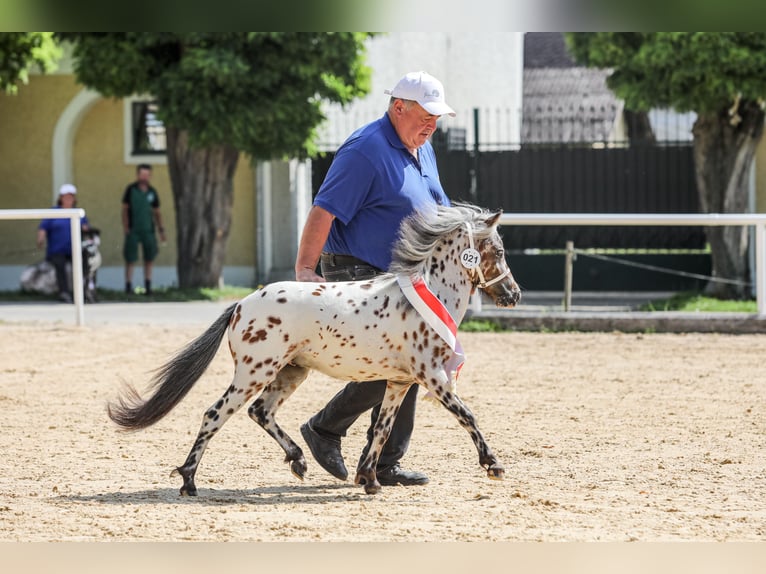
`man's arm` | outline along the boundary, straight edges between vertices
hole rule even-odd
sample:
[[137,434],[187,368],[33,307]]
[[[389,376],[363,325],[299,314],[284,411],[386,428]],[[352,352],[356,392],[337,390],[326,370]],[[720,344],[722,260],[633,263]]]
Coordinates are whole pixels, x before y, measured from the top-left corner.
[[47,236],[45,229],[40,229],[37,230],[36,244],[38,248],[42,248],[45,244],[46,238],[46,234]]
[[153,208],[153,215],[155,220],[155,224],[159,232],[160,238],[163,243],[166,241],[165,230],[162,221],[162,217],[159,208]]
[[315,269],[328,236],[335,216],[323,208],[315,205],[310,211],[303,229],[295,265],[296,281],[304,281],[323,282],[323,278],[315,273]]
[[124,233],[126,235],[130,232],[129,223],[129,204],[123,202],[122,206],[122,210],[121,214]]

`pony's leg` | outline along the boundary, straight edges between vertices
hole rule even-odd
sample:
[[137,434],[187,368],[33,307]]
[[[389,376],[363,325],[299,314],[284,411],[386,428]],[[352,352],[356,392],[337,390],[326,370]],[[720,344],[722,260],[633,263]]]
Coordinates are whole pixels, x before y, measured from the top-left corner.
[[274,381],[268,385],[248,409],[248,415],[266,431],[282,448],[286,454],[285,462],[289,462],[292,474],[303,481],[307,466],[302,450],[277,423],[275,417],[276,412],[306,378],[309,372],[308,368],[301,367],[294,365],[287,365],[279,371]]
[[231,416],[238,410],[253,396],[259,392],[271,381],[249,381],[245,378],[247,374],[245,368],[237,368],[232,383],[217,402],[207,409],[203,417],[203,421],[196,439],[183,465],[175,469],[171,474],[179,473],[182,477],[184,482],[180,490],[180,495],[197,496],[197,491],[194,481],[195,474],[203,454],[209,442]]
[[366,445],[362,454],[355,479],[355,484],[364,485],[366,494],[377,494],[382,488],[376,477],[376,466],[383,448],[389,436],[400,407],[412,383],[398,383],[387,381],[385,395],[374,427],[372,440]]
[[442,405],[456,417],[461,426],[469,432],[479,454],[480,465],[487,470],[488,478],[495,480],[502,480],[504,476],[504,468],[492,451],[478,427],[474,416],[470,410],[459,397],[449,390],[446,382],[439,382],[434,378],[424,385],[437,396]]

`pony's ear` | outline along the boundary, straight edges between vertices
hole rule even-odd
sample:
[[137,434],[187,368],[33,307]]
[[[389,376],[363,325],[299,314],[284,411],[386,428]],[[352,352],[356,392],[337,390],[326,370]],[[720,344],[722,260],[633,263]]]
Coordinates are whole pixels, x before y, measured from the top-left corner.
[[502,214],[502,209],[499,209],[498,211],[493,214],[487,219],[485,221],[487,228],[491,228],[497,225],[500,217]]

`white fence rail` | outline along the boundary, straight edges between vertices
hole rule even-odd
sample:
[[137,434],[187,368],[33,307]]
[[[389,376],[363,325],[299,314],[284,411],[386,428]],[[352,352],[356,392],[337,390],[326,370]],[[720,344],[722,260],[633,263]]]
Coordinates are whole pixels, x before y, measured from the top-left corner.
[[620,226],[755,226],[755,279],[758,316],[766,316],[766,236],[766,214],[624,214],[564,213],[537,213],[505,214],[500,217],[500,225],[555,226],[589,225]]
[[[755,275],[757,308],[759,316],[766,316],[766,214],[603,214],[581,213],[536,213],[510,214],[506,213],[501,216],[500,225],[555,226],[586,225],[621,226],[755,226]],[[72,257],[73,291],[77,325],[84,325],[84,298],[82,264],[82,248],[79,219],[85,215],[83,208],[75,209],[22,209],[0,210],[0,220],[21,220],[53,218],[69,218],[72,241]],[[476,297],[477,305],[481,299]]]
[[72,271],[73,295],[76,317],[76,324],[80,326],[84,325],[84,294],[82,258],[82,248],[80,218],[85,217],[85,210],[80,208],[72,209],[0,209],[0,220],[19,220],[58,219],[69,219],[72,245]]

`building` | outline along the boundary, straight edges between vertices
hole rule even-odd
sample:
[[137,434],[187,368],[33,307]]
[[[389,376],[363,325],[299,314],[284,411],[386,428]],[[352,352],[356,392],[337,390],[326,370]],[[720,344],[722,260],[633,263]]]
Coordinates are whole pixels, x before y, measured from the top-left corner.
[[[5,182],[0,197],[0,209],[37,209],[54,206],[60,184],[73,183],[78,189],[78,206],[85,208],[91,225],[101,230],[103,264],[98,274],[99,285],[120,290],[124,285],[122,250],[121,198],[127,184],[134,180],[137,163],[147,162],[153,165],[153,184],[158,190],[168,240],[155,262],[154,285],[163,286],[176,284],[175,218],[172,193],[164,154],[148,155],[133,151],[133,126],[142,107],[135,104],[152,100],[148,97],[136,97],[120,100],[104,98],[76,83],[71,66],[71,59],[65,56],[54,73],[47,75],[31,74],[28,85],[21,85],[16,96],[0,95],[0,177]],[[234,181],[235,205],[224,279],[231,284],[250,285],[254,283],[255,257],[255,171],[245,156],[240,158]],[[8,247],[0,249],[0,290],[18,290],[21,271],[25,266],[43,259],[45,254],[35,249],[36,221],[0,221],[0,244]],[[142,284],[142,272],[139,268],[134,275],[134,283]]]
[[[544,135],[545,123],[560,109],[581,127],[558,131],[557,141],[599,137],[611,142],[625,135],[619,120],[621,105],[605,88],[605,71],[577,69],[563,49],[561,33],[525,34],[516,32],[460,33],[401,32],[382,34],[368,40],[368,63],[373,71],[371,93],[346,107],[326,106],[327,121],[319,131],[320,149],[333,150],[357,127],[383,115],[389,99],[383,92],[408,71],[426,70],[444,82],[448,102],[457,110],[457,117],[441,119],[440,126],[457,145],[494,147],[536,142],[551,138]],[[175,214],[165,155],[150,153],[154,137],[150,96],[139,96],[118,100],[105,98],[76,84],[69,59],[65,56],[55,74],[32,75],[28,85],[22,85],[17,96],[0,96],[0,176],[5,185],[0,195],[0,209],[39,208],[53,205],[58,187],[67,181],[78,186],[78,199],[94,226],[101,229],[103,264],[99,274],[99,285],[120,290],[123,286],[122,237],[119,202],[126,184],[134,178],[136,164],[146,161],[154,166],[154,183],[160,193],[168,240],[155,263],[155,285],[166,286],[176,284]],[[243,153],[234,178],[235,207],[223,276],[225,283],[250,286],[293,277],[293,264],[303,224],[311,204],[311,163],[298,160],[254,164]],[[45,257],[35,249],[36,221],[0,221],[0,290],[17,290],[22,268]],[[766,190],[766,142],[760,142],[753,179],[756,189]],[[755,195],[755,211],[766,212],[766,192]],[[586,112],[577,120],[569,112],[571,105]],[[652,119],[653,130],[659,135],[664,127]],[[149,149],[134,151],[136,140]],[[137,270],[134,279],[140,285],[141,271]],[[587,132],[583,119],[594,129]]]
[[[125,185],[134,179],[136,164],[146,161],[154,166],[153,182],[160,195],[168,240],[155,263],[154,284],[159,287],[176,284],[175,213],[165,155],[134,150],[136,141],[150,150],[155,139],[150,96],[137,96],[120,100],[108,99],[77,84],[72,72],[71,59],[65,56],[56,72],[49,75],[32,75],[16,96],[0,96],[0,175],[5,183],[0,199],[0,209],[51,207],[62,182],[77,185],[79,206],[85,208],[92,225],[101,229],[103,265],[99,272],[99,286],[116,289],[123,287],[122,234],[120,202]],[[443,81],[451,105],[458,111],[458,117],[443,120],[472,134],[471,109],[479,107],[516,110],[504,128],[513,135],[520,132],[522,33],[406,33],[380,34],[368,41],[368,63],[373,70],[371,94],[345,108],[327,106],[328,119],[321,132],[325,147],[340,144],[357,126],[382,116],[389,100],[382,90],[392,87],[405,72],[424,69]],[[253,164],[243,153],[234,178],[235,207],[223,276],[225,283],[250,286],[293,277],[293,264],[303,224],[311,204],[311,162],[291,161]],[[36,221],[1,221],[0,243],[11,247],[0,251],[0,290],[17,290],[22,268],[45,257],[35,250]],[[141,269],[137,269],[133,281],[140,285]]]

